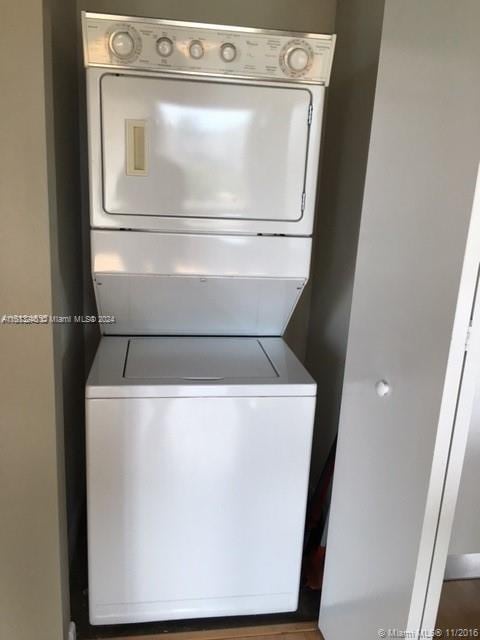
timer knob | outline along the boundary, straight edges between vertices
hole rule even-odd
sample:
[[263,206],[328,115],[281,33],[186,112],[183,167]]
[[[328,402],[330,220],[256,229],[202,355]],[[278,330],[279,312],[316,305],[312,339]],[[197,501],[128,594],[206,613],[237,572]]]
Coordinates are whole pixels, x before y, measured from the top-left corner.
[[237,50],[235,46],[231,43],[226,43],[222,45],[220,53],[222,59],[226,62],[230,62],[234,61],[237,55]]
[[135,45],[133,37],[126,31],[118,31],[111,34],[109,45],[111,50],[117,57],[122,59],[130,57],[134,51]]
[[162,37],[157,40],[156,45],[157,51],[160,56],[164,57],[168,57],[172,54],[173,50],[173,43],[171,39],[167,37]]
[[304,71],[307,67],[310,61],[310,57],[308,51],[303,48],[299,47],[295,47],[288,53],[286,61],[287,65],[292,71],[296,72],[300,72]]
[[193,41],[192,41],[189,47],[189,51],[190,55],[192,58],[197,60],[202,58],[204,54],[204,50],[203,46],[201,42],[197,40]]

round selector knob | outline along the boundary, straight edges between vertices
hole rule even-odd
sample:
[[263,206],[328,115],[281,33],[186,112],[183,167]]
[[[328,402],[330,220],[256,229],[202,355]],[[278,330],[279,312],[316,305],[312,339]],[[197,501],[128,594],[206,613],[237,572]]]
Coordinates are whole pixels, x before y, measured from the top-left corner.
[[193,41],[192,41],[189,47],[189,51],[190,55],[193,59],[197,60],[202,58],[204,54],[204,50],[203,46],[201,42],[197,40]]
[[133,37],[126,31],[116,31],[111,35],[109,44],[112,52],[119,58],[129,58],[134,51],[135,47],[135,43]]
[[287,65],[292,71],[297,72],[302,72],[308,67],[310,60],[309,52],[305,49],[301,47],[295,47],[288,53],[286,61]]
[[156,45],[157,51],[160,56],[165,57],[169,57],[173,52],[173,43],[171,39],[167,37],[162,37],[157,40]]
[[220,52],[221,58],[226,62],[230,62],[234,61],[237,56],[237,50],[235,46],[231,43],[226,43],[222,45]]

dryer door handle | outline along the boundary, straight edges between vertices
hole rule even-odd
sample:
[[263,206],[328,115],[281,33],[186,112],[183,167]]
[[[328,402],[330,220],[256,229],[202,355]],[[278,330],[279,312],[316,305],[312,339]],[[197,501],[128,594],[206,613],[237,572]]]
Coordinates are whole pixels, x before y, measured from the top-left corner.
[[147,131],[146,120],[140,120],[126,119],[125,124],[126,156],[126,174],[130,176],[145,176],[148,174],[147,159],[147,140],[146,133]]

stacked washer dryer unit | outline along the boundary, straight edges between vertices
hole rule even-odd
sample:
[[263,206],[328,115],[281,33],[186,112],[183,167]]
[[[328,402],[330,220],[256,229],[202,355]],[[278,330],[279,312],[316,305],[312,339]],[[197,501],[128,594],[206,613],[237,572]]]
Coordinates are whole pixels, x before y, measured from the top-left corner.
[[87,89],[92,272],[99,316],[115,316],[116,323],[102,323],[102,337],[86,387],[88,510],[89,598],[91,623],[100,624],[289,611],[297,608],[306,498],[316,390],[314,382],[281,338],[309,276],[324,93],[329,80],[335,36],[289,33],[87,13],[82,16]]

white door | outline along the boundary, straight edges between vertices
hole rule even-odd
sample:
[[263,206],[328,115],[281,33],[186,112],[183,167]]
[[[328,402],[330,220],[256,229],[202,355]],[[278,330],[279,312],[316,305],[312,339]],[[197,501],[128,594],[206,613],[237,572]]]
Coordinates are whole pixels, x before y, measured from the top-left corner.
[[294,222],[302,219],[309,136],[309,111],[312,100],[311,92],[305,87],[288,88],[199,80],[113,74],[101,77],[103,172],[103,189],[104,209],[108,214],[189,218],[231,219]]
[[467,0],[452,20],[451,4],[445,0],[386,2],[353,294],[319,626],[326,640],[371,640],[381,637],[426,637],[434,628],[469,421],[478,366],[478,298],[475,302],[480,256],[480,193],[472,206],[480,154],[480,94],[478,78],[480,3]]
[[[361,343],[353,344],[361,332],[353,315],[340,421],[319,626],[326,640],[339,640],[349,637],[365,640],[376,637],[394,637],[397,632],[415,634],[400,637],[420,638],[419,631],[429,633],[434,630],[471,415],[475,388],[480,369],[480,298],[477,294],[480,270],[480,172],[443,383],[443,391],[439,396],[433,386],[423,389],[428,361],[423,362],[424,370],[401,370],[419,344],[413,335],[408,343],[403,335],[389,346],[382,342],[387,336],[374,336],[379,348],[373,361],[365,356],[365,334]],[[434,434],[428,429],[438,410]],[[420,433],[424,423],[425,434]]]

